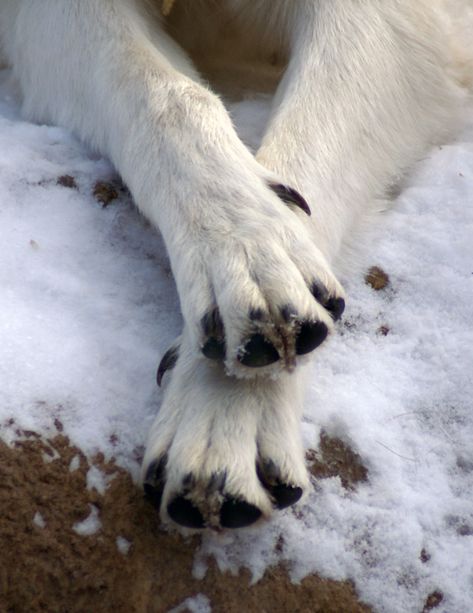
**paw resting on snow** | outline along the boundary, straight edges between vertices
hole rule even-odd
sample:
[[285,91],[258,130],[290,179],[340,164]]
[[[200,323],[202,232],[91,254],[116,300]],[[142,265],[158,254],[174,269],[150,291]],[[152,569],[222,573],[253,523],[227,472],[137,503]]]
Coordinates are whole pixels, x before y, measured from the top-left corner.
[[164,519],[188,528],[205,529],[241,528],[268,517],[274,509],[283,509],[298,501],[309,484],[299,432],[300,406],[298,376],[283,374],[276,380],[266,378],[237,379],[226,376],[221,366],[194,352],[190,340],[184,336],[179,349],[175,347],[169,358],[174,365],[160,412],[152,427],[143,465],[143,483],[146,494]]

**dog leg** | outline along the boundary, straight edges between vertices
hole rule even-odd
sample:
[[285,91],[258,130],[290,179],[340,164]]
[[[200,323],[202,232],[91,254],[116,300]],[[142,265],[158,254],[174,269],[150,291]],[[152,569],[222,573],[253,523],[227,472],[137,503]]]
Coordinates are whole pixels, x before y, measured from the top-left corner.
[[445,34],[431,7],[421,2],[334,0],[302,0],[281,11],[282,22],[278,26],[290,49],[290,61],[276,95],[273,112],[257,158],[265,166],[275,172],[304,195],[312,210],[312,218],[304,220],[312,229],[314,241],[330,263],[337,258],[343,241],[349,238],[355,225],[367,211],[373,211],[377,199],[384,199],[388,188],[419,158],[434,140],[446,138],[464,96],[445,70],[449,58]]

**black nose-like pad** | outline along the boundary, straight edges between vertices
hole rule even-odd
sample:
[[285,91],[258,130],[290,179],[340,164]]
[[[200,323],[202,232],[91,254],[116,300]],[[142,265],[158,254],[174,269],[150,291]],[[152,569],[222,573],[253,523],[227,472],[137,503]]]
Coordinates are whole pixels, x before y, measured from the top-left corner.
[[196,529],[200,529],[204,528],[204,519],[199,509],[189,500],[181,496],[176,496],[168,505],[167,510],[170,517],[174,522],[184,527]]
[[275,347],[262,334],[256,333],[246,343],[238,358],[239,362],[245,366],[252,368],[264,367],[278,361],[280,358],[279,354]]
[[165,470],[167,459],[166,455],[162,458],[151,463],[147,470],[143,485],[144,492],[148,500],[152,503],[155,508],[159,510],[161,503],[162,496],[165,485]]
[[232,498],[228,498],[222,505],[220,512],[220,523],[222,527],[236,529],[246,527],[256,522],[261,517],[262,513],[259,508],[245,501]]
[[345,309],[345,299],[341,298],[329,298],[327,302],[323,305],[330,313],[334,321],[338,321],[343,313]]
[[326,338],[328,333],[328,329],[325,323],[319,321],[317,322],[304,322],[301,324],[299,333],[296,339],[296,353],[299,355],[303,355],[312,351],[320,345]]

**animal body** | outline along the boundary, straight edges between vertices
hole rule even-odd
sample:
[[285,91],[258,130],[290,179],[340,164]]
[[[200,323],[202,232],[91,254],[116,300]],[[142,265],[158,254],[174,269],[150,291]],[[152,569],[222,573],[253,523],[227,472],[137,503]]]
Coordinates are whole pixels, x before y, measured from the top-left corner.
[[[92,147],[109,157],[130,189],[137,207],[163,233],[179,294],[184,322],[183,333],[162,359],[157,378],[167,382],[162,406],[151,430],[143,465],[144,488],[164,519],[189,528],[240,528],[297,502],[309,485],[299,431],[303,389],[303,363],[334,329],[334,322],[343,314],[345,295],[333,271],[342,269],[361,226],[385,201],[402,176],[432,144],[448,138],[460,125],[472,73],[467,22],[471,24],[472,0],[174,0],[0,0],[0,40],[3,59],[11,65],[21,91],[24,115],[32,120],[67,126]],[[256,89],[274,94],[272,110],[261,144],[253,155],[239,139],[218,91],[228,98],[244,96]]]

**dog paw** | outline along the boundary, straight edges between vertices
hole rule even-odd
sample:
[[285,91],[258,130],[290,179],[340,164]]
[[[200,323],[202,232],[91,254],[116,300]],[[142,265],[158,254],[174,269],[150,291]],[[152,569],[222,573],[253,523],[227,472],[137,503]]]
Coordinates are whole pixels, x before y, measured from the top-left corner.
[[246,202],[237,208],[223,205],[222,220],[214,219],[206,239],[180,257],[180,267],[176,276],[185,320],[204,356],[210,360],[223,361],[228,375],[251,378],[256,374],[271,375],[293,370],[299,358],[312,352],[324,341],[343,312],[345,304],[343,290],[333,275],[322,253],[317,249],[301,216],[295,216],[291,208],[296,207],[310,214],[309,206],[295,190],[275,182],[262,185],[259,204]]
[[152,428],[143,465],[143,484],[146,495],[164,519],[183,527],[200,530],[206,528],[217,530],[246,527],[270,516],[273,511],[293,505],[300,499],[309,484],[299,434],[299,408],[296,389],[297,377],[286,374],[276,380],[259,378],[252,380],[231,378],[225,375],[222,368],[181,345],[178,358],[171,375],[161,410]]

